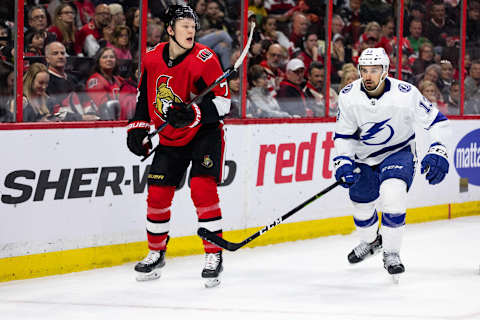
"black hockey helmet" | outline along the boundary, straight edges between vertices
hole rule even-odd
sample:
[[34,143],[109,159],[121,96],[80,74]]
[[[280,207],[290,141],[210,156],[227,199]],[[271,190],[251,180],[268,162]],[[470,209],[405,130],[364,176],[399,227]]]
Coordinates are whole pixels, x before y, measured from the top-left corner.
[[164,16],[164,20],[166,24],[166,27],[171,26],[173,27],[177,19],[189,18],[193,19],[195,23],[195,28],[197,32],[200,28],[199,19],[195,12],[190,6],[186,5],[171,5],[166,11]]

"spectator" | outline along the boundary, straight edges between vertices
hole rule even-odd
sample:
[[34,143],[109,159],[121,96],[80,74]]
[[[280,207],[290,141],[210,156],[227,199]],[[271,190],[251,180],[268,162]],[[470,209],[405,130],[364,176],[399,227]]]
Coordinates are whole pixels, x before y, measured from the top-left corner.
[[[325,99],[322,93],[324,85],[324,74],[325,72],[323,64],[316,62],[312,62],[309,67],[308,74],[308,80],[303,90],[305,94],[307,100],[307,104],[313,112],[314,116],[319,117],[324,117],[326,105],[325,104]],[[335,115],[338,96],[336,92],[330,87],[329,97],[329,101],[330,107],[329,112],[329,116]]]
[[254,13],[256,17],[256,24],[258,25],[262,25],[263,21],[267,16],[268,15],[267,11],[264,6],[264,0],[249,0],[249,4],[248,9]]
[[131,36],[130,40],[131,50],[132,56],[136,59],[138,58],[139,48],[139,34],[140,16],[140,12],[138,8],[134,7],[131,8],[127,10],[126,19],[127,25],[131,31]]
[[201,21],[201,30],[197,31],[198,42],[207,46],[213,50],[218,56],[223,68],[224,69],[228,68],[232,49],[232,44],[233,40],[228,32],[228,28],[224,21],[224,15],[222,11],[220,11],[220,3],[216,0],[208,0],[207,3],[205,15]]
[[156,45],[162,41],[163,28],[161,24],[151,23],[147,25],[147,49],[151,49],[156,46]]
[[260,65],[265,68],[267,75],[268,89],[271,95],[275,97],[279,88],[279,83],[284,79],[285,75],[281,68],[284,56],[284,48],[278,44],[272,43],[268,48],[266,55],[266,60],[261,61]]
[[[83,105],[75,91],[83,91],[83,86],[78,86],[78,81],[73,75],[66,72],[65,67],[67,62],[66,57],[66,50],[64,45],[59,42],[52,42],[45,47],[45,56],[48,66],[49,81],[46,91],[49,96],[59,108],[54,112],[59,112],[60,119],[67,121],[92,120],[97,120],[98,118],[94,113],[90,103],[85,101]],[[86,114],[89,112],[94,114]]]
[[121,26],[126,25],[126,17],[125,17],[122,5],[117,3],[112,3],[114,4],[109,4],[109,8],[111,16],[112,16],[112,20],[115,26]]
[[450,91],[450,86],[452,85],[453,79],[454,70],[453,66],[451,62],[447,60],[442,60],[440,63],[441,70],[440,73],[440,77],[438,81],[436,82],[439,84],[439,88],[443,96],[445,101]]
[[339,92],[346,86],[356,80],[359,79],[359,75],[357,70],[347,69],[349,70],[344,71],[342,75],[341,81],[339,87]]
[[368,23],[372,21],[379,21],[379,19],[384,19],[384,18],[393,16],[392,6],[385,1],[381,0],[362,0],[360,8],[360,22],[364,24]]
[[227,118],[240,118],[241,116],[242,108],[241,99],[240,84],[240,80],[239,73],[234,73],[228,80],[228,86],[230,90],[231,100],[231,105],[229,115],[228,113]]
[[434,82],[427,80],[425,80],[420,83],[419,88],[420,92],[443,114],[447,114],[448,110],[447,109],[447,105],[444,103],[443,98],[437,86]]
[[49,80],[49,76],[46,66],[40,63],[33,63],[24,75],[23,84],[23,122],[52,121],[56,120],[56,118],[52,113],[54,105],[52,100],[47,95],[46,90]]
[[323,63],[323,58],[319,52],[318,41],[318,37],[316,33],[311,32],[307,32],[302,42],[301,49],[295,56],[304,62],[305,68],[306,69],[305,78],[308,74],[308,69],[310,65],[313,61],[318,61]]
[[75,12],[72,6],[68,4],[61,4],[55,9],[54,20],[53,25],[49,28],[49,32],[55,33],[57,41],[61,42],[65,47],[68,55],[75,55],[75,50],[74,50],[77,32],[74,19],[75,19]]
[[259,65],[252,65],[248,71],[248,78],[251,89],[248,90],[247,101],[247,112],[248,116],[253,117],[266,118],[291,117],[287,112],[281,110],[277,100],[273,97],[271,95],[268,89],[267,74],[264,68]]
[[340,71],[343,65],[348,61],[352,61],[352,51],[350,47],[346,47],[344,42],[345,40],[342,35],[337,33],[333,35],[332,40],[332,45],[331,66],[332,64],[331,73],[331,83],[339,84],[341,76]]
[[409,41],[412,48],[417,55],[419,54],[419,48],[425,43],[430,41],[426,38],[422,36],[423,28],[422,21],[417,19],[412,19],[414,20],[411,20],[409,28],[410,34],[407,38]]
[[430,40],[435,47],[442,47],[446,45],[445,41],[448,34],[453,30],[457,29],[454,22],[447,17],[446,12],[446,7],[445,3],[441,0],[434,0],[431,6],[430,16],[431,16],[430,20],[426,24],[425,36]]
[[340,13],[341,18],[348,23],[345,27],[343,31],[347,38],[346,43],[353,46],[358,40],[360,36],[361,32],[362,25],[360,21],[360,14],[361,0],[351,0],[347,2],[345,6],[341,8]]
[[45,33],[46,32],[38,30],[40,31],[33,31],[28,34],[25,38],[25,42],[26,48],[25,56],[43,56],[43,50],[45,43]]
[[304,80],[305,66],[301,59],[294,58],[287,63],[286,70],[286,78],[280,84],[280,88],[278,92],[277,98],[282,111],[285,111],[292,116],[298,117],[313,116],[313,112],[307,108],[305,96],[300,86]]
[[470,67],[469,71],[469,75],[465,78],[464,83],[465,96],[465,100],[472,100],[474,99],[480,101],[480,60],[473,60]]
[[[422,30],[423,28],[423,23],[425,15],[425,7],[420,3],[412,3],[410,6],[409,11],[408,8],[405,16],[404,27],[404,34],[406,35],[410,35],[410,29],[409,31],[410,24],[412,20],[416,20],[422,22]],[[418,53],[418,49],[417,47],[417,51]]]
[[420,46],[419,53],[419,57],[414,61],[412,69],[413,70],[413,74],[416,75],[423,73],[428,66],[434,63],[434,50],[433,46],[430,42],[426,42]]
[[439,80],[441,71],[441,67],[439,65],[435,64],[431,64],[426,68],[424,73],[418,76],[417,79],[416,83],[419,84],[423,81],[430,81],[434,83],[438,86],[437,84]]
[[302,40],[303,38],[306,34],[309,26],[309,22],[306,16],[302,13],[297,11],[293,14],[292,21],[292,25],[291,32],[289,38],[290,42],[292,42],[294,48],[300,48],[302,44]]
[[337,34],[341,34],[343,37],[343,30],[345,26],[345,24],[340,15],[336,14],[335,13],[332,17],[332,19],[331,30],[333,35]]
[[381,47],[385,49],[386,53],[390,56],[393,52],[394,46],[395,46],[396,38],[394,34],[394,26],[395,26],[393,17],[387,17],[382,24],[381,29],[380,40],[376,47]]
[[478,47],[480,44],[480,2],[473,0],[475,1],[468,1],[468,8],[467,12],[468,18],[467,16],[466,40],[467,46],[474,46]]
[[0,122],[12,122],[15,120],[14,113],[14,86],[15,74],[13,68],[3,63],[6,66],[4,71],[0,75]]
[[[402,80],[410,83],[414,84],[416,79],[413,74],[413,73],[409,59],[409,55],[411,51],[406,47],[404,46],[402,50],[402,65],[401,69],[402,75]],[[397,74],[397,59],[395,53],[390,56],[391,65],[389,68],[389,72],[392,76]]]
[[292,49],[293,45],[288,39],[283,32],[277,30],[277,20],[271,14],[262,20],[261,31],[260,36],[262,40],[270,40],[278,43],[283,47],[287,49]]
[[82,26],[86,24],[94,18],[95,11],[95,7],[91,1],[92,0],[75,0],[75,4],[78,10],[77,15],[79,19],[79,25]]
[[449,93],[446,100],[447,104],[447,109],[448,109],[447,113],[450,115],[459,115],[460,113],[460,86],[459,82],[455,81],[453,81],[450,87]]
[[95,58],[95,65],[93,69],[93,73],[87,81],[86,91],[96,107],[97,113],[102,120],[115,120],[119,118],[120,111],[119,102],[119,94],[123,79],[118,74],[118,70],[117,61],[114,50],[111,48],[106,47],[99,50]]
[[129,28],[125,25],[118,25],[114,30],[112,37],[112,43],[106,47],[112,47],[115,52],[117,59],[122,59],[131,60],[132,56],[130,50],[129,42],[130,36],[130,32]]
[[[47,31],[48,25],[48,14],[44,6],[34,6],[29,10],[28,15],[28,21],[29,29],[25,34],[25,38],[31,36],[31,33],[38,32],[40,31],[44,33],[45,42],[43,43],[47,44],[51,42],[56,40],[56,35],[52,33]],[[43,53],[44,48],[42,48]]]
[[106,4],[100,4],[96,6],[94,19],[80,29],[78,34],[78,38],[75,44],[75,52],[78,54],[85,54],[89,57],[93,57],[97,52],[99,50],[100,46],[98,41],[102,38],[103,34],[102,33],[103,29],[108,26],[111,22],[111,16],[109,8]]

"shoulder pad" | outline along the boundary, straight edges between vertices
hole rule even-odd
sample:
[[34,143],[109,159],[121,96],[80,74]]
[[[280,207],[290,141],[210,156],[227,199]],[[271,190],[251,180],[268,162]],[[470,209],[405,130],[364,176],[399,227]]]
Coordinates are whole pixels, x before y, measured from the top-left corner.
[[353,83],[350,83],[341,90],[341,93],[344,94],[348,93],[352,88],[353,87]]

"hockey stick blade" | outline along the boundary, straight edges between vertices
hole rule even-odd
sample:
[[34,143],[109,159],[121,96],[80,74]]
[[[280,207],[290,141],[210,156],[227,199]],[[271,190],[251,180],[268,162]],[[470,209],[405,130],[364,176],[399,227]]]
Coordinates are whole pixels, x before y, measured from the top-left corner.
[[241,242],[237,243],[231,242],[226,240],[214,233],[205,228],[202,227],[197,230],[197,234],[203,239],[211,243],[229,251],[235,251],[244,246],[258,237],[280,224],[288,218],[305,207],[341,184],[343,182],[339,180],[329,186],[310,198],[305,201],[282,216],[276,219],[271,223],[265,226],[260,230],[250,236]]

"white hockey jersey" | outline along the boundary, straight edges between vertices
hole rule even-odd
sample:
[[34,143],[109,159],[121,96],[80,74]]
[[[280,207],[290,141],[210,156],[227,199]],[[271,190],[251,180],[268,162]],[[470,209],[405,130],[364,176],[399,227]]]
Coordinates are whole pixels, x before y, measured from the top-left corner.
[[381,96],[374,98],[368,96],[359,79],[343,88],[339,94],[337,119],[335,127],[335,156],[346,156],[358,162],[373,165],[378,164],[391,154],[409,145],[415,153],[415,133],[414,128],[415,122],[426,129],[430,136],[432,143],[437,142],[441,143],[447,123],[447,118],[434,107],[419,91],[416,87],[406,82],[387,77],[385,81],[385,90]]

